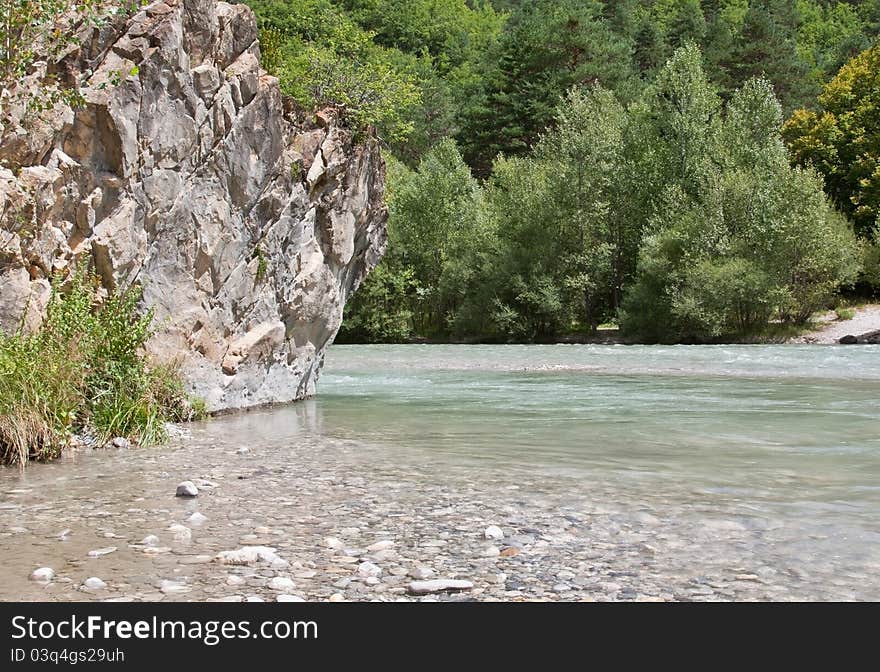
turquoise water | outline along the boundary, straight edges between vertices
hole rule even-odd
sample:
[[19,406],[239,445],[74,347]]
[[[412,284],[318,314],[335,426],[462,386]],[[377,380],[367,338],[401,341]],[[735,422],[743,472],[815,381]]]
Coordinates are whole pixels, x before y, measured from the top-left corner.
[[803,488],[817,498],[848,497],[880,502],[880,347],[845,348],[814,346],[449,346],[335,346],[330,349],[319,386],[317,403],[325,431],[440,461],[502,464],[511,467],[640,480],[689,481],[696,487],[760,494],[785,482],[785,488]]
[[851,590],[833,596],[878,599],[880,587],[880,347],[781,346],[410,346],[335,346],[329,351],[316,405],[322,432],[357,441],[377,459],[391,459],[433,470],[439,482],[455,471],[495,470],[522,477],[559,478],[559,488],[633,522],[635,510],[650,511],[662,538],[667,531],[680,540],[681,553],[706,564],[740,553],[760,561],[770,571],[782,571]]

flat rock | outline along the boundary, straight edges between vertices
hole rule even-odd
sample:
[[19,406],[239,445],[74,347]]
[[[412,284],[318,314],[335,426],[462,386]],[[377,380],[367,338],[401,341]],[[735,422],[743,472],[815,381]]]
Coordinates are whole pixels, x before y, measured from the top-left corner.
[[221,564],[234,565],[251,565],[261,562],[272,563],[281,559],[277,554],[276,549],[272,547],[262,546],[245,546],[235,550],[222,551],[215,556],[215,560]]
[[282,591],[286,591],[295,588],[295,582],[288,577],[274,577],[269,581],[268,586],[271,590]]
[[108,547],[91,550],[87,553],[89,557],[96,558],[113,553],[113,552],[117,551],[117,547]]
[[362,577],[379,577],[382,573],[382,569],[377,565],[368,561],[361,563],[358,567],[358,575]]
[[458,592],[471,590],[475,586],[472,582],[465,580],[443,579],[433,579],[435,580],[415,581],[411,582],[408,587],[408,592],[416,595],[420,595],[443,592]]
[[390,549],[394,546],[394,542],[390,540],[381,540],[371,545],[366,548],[367,551],[373,553],[382,551]]
[[299,596],[290,594],[280,594],[276,596],[276,602],[296,602],[300,603],[308,601]]

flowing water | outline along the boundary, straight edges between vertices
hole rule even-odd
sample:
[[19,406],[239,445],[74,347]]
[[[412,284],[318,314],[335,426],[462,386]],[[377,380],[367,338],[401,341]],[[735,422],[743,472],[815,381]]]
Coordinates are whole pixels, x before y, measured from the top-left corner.
[[[0,471],[0,599],[274,599],[279,592],[309,599],[408,599],[409,575],[468,579],[475,584],[466,599],[880,599],[880,346],[408,346],[333,346],[329,351],[316,400],[186,426],[187,435],[159,448],[79,453],[52,464]],[[286,562],[229,568],[212,560],[217,553],[244,545],[271,545]],[[204,478],[199,498],[184,501],[173,496],[178,481]],[[31,570],[51,566],[57,579],[47,584],[27,580]],[[92,575],[109,584],[98,591],[81,586]],[[504,539],[485,539],[487,525],[500,525]],[[117,549],[97,558],[88,555],[99,548]],[[202,523],[188,519],[196,510],[208,518]],[[151,545],[139,543],[151,533],[160,539]]]

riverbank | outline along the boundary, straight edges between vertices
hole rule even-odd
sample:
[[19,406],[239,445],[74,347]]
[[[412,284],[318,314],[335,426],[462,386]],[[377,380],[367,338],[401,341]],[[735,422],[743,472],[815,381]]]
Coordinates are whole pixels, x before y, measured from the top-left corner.
[[849,319],[839,319],[836,311],[829,311],[816,317],[806,332],[793,338],[788,342],[795,343],[822,344],[836,344],[846,337],[855,337],[859,342],[871,337],[880,338],[880,304],[866,304],[852,308],[853,316]]

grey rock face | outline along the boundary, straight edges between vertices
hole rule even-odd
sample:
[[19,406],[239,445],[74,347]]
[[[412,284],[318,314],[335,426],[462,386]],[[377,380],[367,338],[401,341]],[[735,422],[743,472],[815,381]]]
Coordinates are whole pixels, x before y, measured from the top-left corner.
[[300,399],[313,394],[325,351],[340,326],[344,304],[385,252],[387,212],[383,204],[384,166],[375,139],[356,143],[340,112],[329,108],[316,115],[299,111],[281,95],[277,79],[260,70],[256,23],[250,8],[211,0],[165,0],[144,7],[131,17],[120,16],[84,35],[81,49],[65,57],[65,71],[90,74],[83,92],[87,104],[75,110],[60,105],[30,131],[8,119],[0,130],[0,215],[0,329],[37,328],[44,314],[52,273],[90,262],[108,291],[140,283],[145,306],[154,309],[157,333],[149,343],[149,354],[157,361],[179,360],[192,389],[212,411]]

